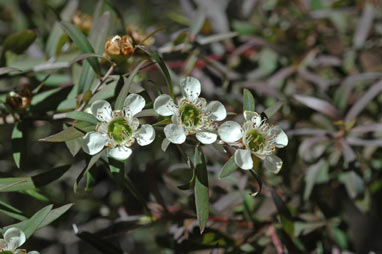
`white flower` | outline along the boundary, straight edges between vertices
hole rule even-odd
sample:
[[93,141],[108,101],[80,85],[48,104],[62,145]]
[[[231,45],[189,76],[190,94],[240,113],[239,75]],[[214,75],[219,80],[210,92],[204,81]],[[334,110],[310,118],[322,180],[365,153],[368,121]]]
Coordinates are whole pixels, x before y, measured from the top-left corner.
[[137,94],[130,94],[125,100],[123,110],[118,110],[112,111],[110,104],[106,101],[102,100],[95,101],[91,106],[91,112],[101,122],[96,126],[96,131],[87,133],[83,138],[83,150],[88,154],[93,155],[101,151],[105,146],[109,148],[108,155],[118,160],[126,160],[131,155],[132,151],[130,148],[134,143],[136,139],[139,145],[144,146],[152,143],[155,137],[155,130],[151,125],[147,124],[140,125],[139,120],[134,116],[138,113],[141,112],[145,105],[145,101],[143,97]]
[[19,247],[26,241],[26,237],[24,233],[19,229],[14,227],[7,229],[4,235],[4,239],[0,239],[0,253],[11,254],[38,254],[40,253],[36,251],[32,251],[27,253],[26,250],[22,249],[16,249]]
[[157,97],[154,103],[154,108],[157,113],[163,116],[171,116],[171,123],[167,125],[164,129],[165,136],[171,143],[180,144],[184,143],[187,135],[195,134],[197,139],[204,144],[210,144],[216,141],[217,138],[215,121],[220,121],[226,118],[226,110],[223,104],[218,101],[213,101],[208,104],[204,98],[199,98],[201,91],[201,84],[196,78],[190,77],[180,80],[180,86],[182,91],[183,97],[179,99],[176,105],[169,95],[164,94]]
[[247,170],[253,168],[252,154],[265,161],[264,162],[264,167],[269,170],[275,173],[279,172],[283,163],[281,159],[274,154],[275,148],[280,148],[285,147],[288,143],[288,137],[279,126],[272,126],[266,123],[266,119],[262,120],[260,115],[256,112],[244,111],[244,118],[245,120],[242,126],[234,121],[227,121],[220,126],[218,130],[218,134],[223,141],[239,148],[235,151],[234,158],[235,163],[241,168]]

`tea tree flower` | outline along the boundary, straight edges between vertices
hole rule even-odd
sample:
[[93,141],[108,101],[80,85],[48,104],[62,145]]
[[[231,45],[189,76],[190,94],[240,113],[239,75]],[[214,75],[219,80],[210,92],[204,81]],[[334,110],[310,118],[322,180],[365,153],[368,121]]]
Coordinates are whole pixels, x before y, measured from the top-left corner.
[[203,144],[210,144],[216,141],[217,137],[216,130],[216,125],[215,121],[220,121],[226,118],[226,110],[223,104],[218,101],[213,101],[208,104],[204,98],[199,98],[201,91],[201,84],[196,78],[190,77],[180,80],[180,86],[182,91],[183,97],[178,100],[176,105],[170,96],[165,94],[158,96],[154,103],[154,108],[157,113],[163,116],[171,116],[171,123],[167,125],[164,129],[165,136],[171,143],[180,144],[185,142],[186,136],[195,134],[196,138]]
[[4,238],[0,240],[0,253],[3,254],[38,254],[40,253],[36,251],[32,251],[27,253],[26,250],[22,249],[16,249],[26,242],[26,237],[24,233],[20,229],[13,227],[14,228],[9,228],[4,234]]
[[123,36],[121,39],[121,37],[117,35],[107,41],[105,45],[105,53],[106,57],[110,58],[116,61],[121,61],[128,58],[130,56],[134,53],[134,48],[128,36]]
[[101,151],[105,146],[108,147],[108,155],[119,160],[126,160],[131,155],[132,151],[130,147],[137,141],[139,145],[144,146],[152,143],[155,137],[155,130],[151,125],[147,124],[140,125],[139,120],[135,117],[137,113],[141,112],[145,105],[145,101],[143,97],[137,94],[130,94],[125,100],[123,110],[116,110],[112,111],[111,106],[107,101],[101,100],[95,101],[91,106],[91,112],[100,122],[97,126],[95,131],[87,133],[83,138],[83,150],[88,154],[93,155]]
[[241,168],[247,170],[253,168],[252,154],[264,161],[264,167],[269,170],[275,173],[279,172],[283,163],[281,159],[274,154],[276,148],[280,148],[284,147],[288,144],[288,140],[287,136],[279,126],[272,126],[267,123],[266,119],[262,120],[260,115],[256,112],[244,111],[244,118],[245,120],[242,126],[236,122],[232,121],[228,121],[219,126],[218,133],[222,141],[239,148],[234,153],[234,162]]

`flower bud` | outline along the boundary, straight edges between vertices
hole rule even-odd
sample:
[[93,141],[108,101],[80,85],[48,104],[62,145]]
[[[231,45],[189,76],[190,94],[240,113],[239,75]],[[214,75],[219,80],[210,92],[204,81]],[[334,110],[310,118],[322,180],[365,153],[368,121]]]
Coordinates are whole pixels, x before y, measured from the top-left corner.
[[129,36],[125,36],[121,37],[117,35],[107,41],[105,45],[105,55],[110,58],[116,61],[120,61],[127,58],[133,54],[134,52],[134,48],[128,37]]
[[32,97],[30,90],[26,87],[24,87],[22,91],[17,92],[13,91],[9,92],[9,93],[6,98],[6,103],[11,107],[14,109],[24,109],[28,107],[30,105]]
[[126,34],[130,36],[135,44],[140,45],[142,45],[147,47],[151,46],[154,42],[155,40],[153,37],[147,38],[148,34],[147,34],[139,27],[135,25],[129,25],[129,26],[126,30]]
[[91,28],[92,24],[92,17],[86,14],[79,12],[78,12],[72,17],[72,21],[75,26],[83,32],[83,33],[88,34]]

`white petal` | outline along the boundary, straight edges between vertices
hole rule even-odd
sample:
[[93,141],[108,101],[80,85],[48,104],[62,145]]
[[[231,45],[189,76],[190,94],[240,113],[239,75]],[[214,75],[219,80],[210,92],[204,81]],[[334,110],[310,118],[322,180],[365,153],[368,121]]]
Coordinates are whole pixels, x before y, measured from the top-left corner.
[[124,102],[124,113],[126,117],[132,117],[138,113],[142,111],[142,110],[145,106],[145,100],[141,95],[135,94],[129,94],[126,98]]
[[273,155],[266,156],[265,160],[264,161],[264,166],[266,169],[271,171],[276,174],[281,170],[283,163],[281,159],[277,156],[272,154]]
[[225,122],[219,127],[218,132],[219,135],[222,140],[229,143],[234,142],[242,138],[241,125],[236,122],[232,121],[229,121]]
[[167,125],[164,129],[164,132],[167,139],[172,143],[177,144],[181,144],[185,142],[186,138],[186,136],[184,128],[180,126],[178,126],[172,123],[172,124]]
[[26,254],[41,254],[37,251],[31,251]]
[[196,101],[199,96],[201,92],[201,85],[198,79],[191,77],[188,77],[181,79],[180,84],[182,91],[183,96],[187,98],[188,100],[192,102]]
[[209,132],[198,132],[196,135],[196,137],[201,143],[206,144],[211,144],[215,142],[217,138],[217,134]]
[[155,132],[154,128],[150,125],[149,124],[145,124],[141,126],[141,127],[137,132],[137,136],[136,136],[138,144],[142,146],[148,145],[148,144],[152,143],[155,138]]
[[108,139],[106,136],[100,133],[96,132],[88,132],[83,138],[82,147],[85,152],[91,155],[93,155],[101,151],[107,143]]
[[251,156],[251,152],[248,150],[241,149],[237,149],[235,152],[234,156],[234,160],[237,165],[241,168],[245,170],[249,170],[249,169],[253,168],[253,161]]
[[24,233],[20,229],[13,227],[9,229],[4,233],[4,240],[7,244],[9,249],[14,250],[20,246],[26,241],[26,237]]
[[224,106],[221,102],[217,101],[212,101],[208,104],[207,108],[207,112],[209,112],[210,113],[209,118],[210,120],[215,121],[221,121],[225,119],[227,115],[226,110]]
[[247,121],[251,121],[255,123],[256,123],[256,127],[258,127],[260,125],[261,121],[261,116],[256,112],[248,111],[244,111],[244,119]]
[[275,141],[275,143],[276,147],[280,148],[285,147],[288,143],[288,138],[284,131],[278,126],[273,126],[271,130],[271,134],[276,136]]
[[174,102],[170,96],[166,94],[162,94],[155,99],[154,104],[154,110],[160,115],[165,116],[169,116],[174,114],[177,110],[177,108]]
[[7,243],[2,239],[0,239],[0,251],[3,247],[3,249],[7,247]]
[[114,148],[110,149],[109,150],[109,156],[113,157],[115,159],[120,160],[124,160],[128,159],[132,152],[132,151],[129,147],[125,146],[121,146],[117,147]]
[[111,106],[108,101],[102,100],[98,100],[94,102],[93,102],[91,106],[91,111],[94,116],[96,116],[97,119],[101,121],[110,121],[112,118],[112,110]]

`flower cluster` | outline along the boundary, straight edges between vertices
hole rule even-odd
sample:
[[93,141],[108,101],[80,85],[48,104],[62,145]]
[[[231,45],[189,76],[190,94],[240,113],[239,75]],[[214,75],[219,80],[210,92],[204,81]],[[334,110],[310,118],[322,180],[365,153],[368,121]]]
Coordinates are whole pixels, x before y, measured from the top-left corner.
[[0,240],[0,253],[3,254],[39,254],[39,252],[35,251],[31,251],[27,253],[28,252],[24,249],[18,249],[18,246],[19,247],[25,243],[26,239],[25,233],[20,230],[20,229],[13,227],[14,228],[10,228],[4,233],[3,237],[5,238],[1,239]]
[[[256,112],[244,111],[244,121],[242,125],[233,121],[227,121],[219,126],[218,122],[224,120],[227,115],[224,105],[218,101],[207,102],[204,98],[200,97],[201,87],[200,81],[192,77],[186,77],[179,82],[183,97],[178,98],[176,104],[170,95],[164,94],[157,97],[154,102],[154,110],[160,115],[168,118],[169,123],[164,128],[164,133],[169,143],[180,144],[185,143],[187,136],[194,135],[197,140],[204,144],[213,144],[219,136],[222,142],[235,148],[234,161],[241,168],[247,170],[253,168],[253,155],[264,161],[264,167],[277,174],[282,166],[282,160],[274,154],[276,149],[287,146],[288,139],[283,130],[278,126],[272,126]],[[137,94],[130,94],[125,100],[123,110],[116,110],[112,111],[111,106],[107,101],[101,100],[94,102],[91,106],[90,111],[101,122],[96,126],[96,131],[87,133],[83,138],[83,150],[92,156],[107,147],[109,156],[119,160],[125,160],[132,154],[131,147],[136,139],[139,145],[144,146],[152,143],[155,137],[155,129],[149,124],[141,124],[136,116],[145,106],[145,101],[143,97]]]

